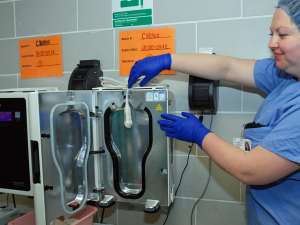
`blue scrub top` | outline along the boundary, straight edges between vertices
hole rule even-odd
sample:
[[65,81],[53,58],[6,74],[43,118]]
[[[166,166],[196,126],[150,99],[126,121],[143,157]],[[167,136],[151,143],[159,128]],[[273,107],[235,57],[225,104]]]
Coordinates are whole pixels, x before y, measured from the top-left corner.
[[[254,70],[254,77],[256,86],[266,94],[266,98],[259,109],[255,117],[255,122],[264,125],[264,127],[246,129],[244,133],[245,138],[252,140],[252,146],[255,147],[258,145],[284,158],[296,163],[300,163],[300,83],[297,79],[281,70],[277,69],[273,59],[263,59],[256,62]],[[248,215],[248,225],[296,225],[300,224],[300,172],[296,172],[272,184],[261,186],[249,186],[247,189],[247,196],[246,203]]]

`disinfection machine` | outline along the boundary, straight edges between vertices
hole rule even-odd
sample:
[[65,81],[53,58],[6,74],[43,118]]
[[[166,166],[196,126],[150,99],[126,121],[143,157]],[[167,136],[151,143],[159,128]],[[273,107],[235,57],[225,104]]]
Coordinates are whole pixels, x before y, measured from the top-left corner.
[[150,87],[129,89],[121,87],[103,87],[98,89],[79,91],[62,91],[42,89],[32,90],[5,90],[0,93],[0,126],[2,155],[0,166],[0,192],[25,195],[34,197],[36,224],[47,225],[60,216],[69,216],[85,207],[89,202],[102,207],[108,206],[115,201],[126,203],[143,205],[145,212],[156,212],[161,206],[169,207],[173,199],[172,151],[169,141],[159,127],[160,113],[168,113],[168,90],[164,87]]

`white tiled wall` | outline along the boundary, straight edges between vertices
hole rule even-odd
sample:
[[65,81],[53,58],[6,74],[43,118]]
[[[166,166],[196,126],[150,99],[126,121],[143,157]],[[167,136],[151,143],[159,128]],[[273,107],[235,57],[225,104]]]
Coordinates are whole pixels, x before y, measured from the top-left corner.
[[[112,29],[111,13],[112,7],[111,0],[5,0],[0,2],[0,88],[57,86],[61,89],[66,89],[70,74],[80,59],[100,59],[105,76],[126,81],[118,76],[118,37],[119,29]],[[154,27],[168,26],[176,29],[176,51],[182,53],[196,53],[200,47],[213,47],[217,54],[227,54],[240,57],[260,58],[269,56],[269,51],[267,47],[269,28],[272,14],[276,5],[277,0],[154,0]],[[244,195],[244,186],[213,164],[211,170],[212,176],[206,192],[195,210],[194,219],[197,225],[218,225],[222,224],[239,225],[245,224]],[[64,76],[60,78],[49,78],[21,80],[19,74],[18,40],[22,38],[48,35],[61,34],[63,38],[63,50]],[[212,130],[226,140],[231,141],[233,137],[240,135],[242,124],[253,119],[254,114],[263,99],[258,93],[228,82],[221,82],[218,113],[213,118]],[[171,211],[167,224],[172,225],[190,224],[190,215],[192,207],[203,190],[208,176],[209,158],[196,147],[193,152],[174,206]],[[165,217],[164,211],[153,215],[147,215],[138,209],[119,205],[105,212],[104,222],[122,225],[141,224],[162,224]],[[173,76],[161,76],[154,82],[169,84],[171,95],[173,99],[170,110],[176,113],[189,110],[187,99],[187,86],[188,76],[179,73]],[[175,160],[177,164],[175,170],[177,183],[187,158],[188,144],[183,142],[176,142]],[[205,116],[205,125],[209,125],[210,116]]]

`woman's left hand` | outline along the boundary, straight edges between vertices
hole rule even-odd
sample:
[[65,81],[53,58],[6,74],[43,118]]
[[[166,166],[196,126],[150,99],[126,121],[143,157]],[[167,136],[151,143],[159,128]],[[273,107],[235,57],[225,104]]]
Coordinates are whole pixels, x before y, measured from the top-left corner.
[[174,138],[185,141],[190,142],[196,143],[201,146],[204,138],[211,131],[203,125],[197,117],[190,113],[186,112],[182,112],[181,114],[183,117],[178,116],[171,114],[161,114],[162,120],[157,121],[160,125],[161,130],[165,131],[167,137]]

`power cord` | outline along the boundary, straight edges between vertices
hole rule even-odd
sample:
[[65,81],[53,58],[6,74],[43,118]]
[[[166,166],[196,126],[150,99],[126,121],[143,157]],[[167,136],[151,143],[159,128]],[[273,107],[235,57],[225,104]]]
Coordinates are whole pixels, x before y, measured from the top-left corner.
[[6,207],[9,207],[9,194],[6,194]]
[[[106,205],[101,205],[101,202],[90,201],[86,204],[93,206],[97,208],[97,211],[95,216],[95,220],[99,223],[99,221],[102,225],[103,223],[103,222],[105,214],[105,210],[112,207],[115,203],[114,201],[112,202],[110,202]],[[101,212],[101,216],[100,214]],[[103,210],[100,210],[101,209]]]
[[[175,193],[175,197],[176,197],[182,181],[183,177],[184,174],[189,163],[189,160],[190,156],[194,143],[192,143],[192,144],[188,146],[189,150],[188,155],[184,169],[182,170],[178,186],[177,187]],[[170,212],[172,208],[175,203],[175,199],[174,197],[174,202],[172,203],[168,209],[166,217],[164,222],[163,225],[165,225],[169,216]],[[199,117],[200,122],[203,122],[203,115],[202,113]],[[212,123],[212,119],[211,118],[210,127],[211,128]],[[206,191],[205,189],[205,191],[204,194]],[[207,185],[208,187],[208,184]],[[201,197],[202,199],[202,196]],[[193,211],[192,212],[193,214]]]
[[[175,197],[176,197],[182,181],[183,177],[184,174],[188,166],[189,162],[190,155],[194,144],[192,142],[192,144],[188,146],[189,150],[188,155],[185,166],[182,171],[181,174],[178,185],[175,192]],[[169,216],[171,209],[173,206],[175,202],[175,198],[174,197],[174,202],[172,203],[168,209],[166,217],[164,222],[163,225],[165,225]]]
[[207,190],[210,180],[211,176],[211,160],[209,157],[209,172],[207,181],[203,190],[201,194],[198,198],[196,202],[194,204],[192,208],[190,219],[190,224],[193,225],[193,217],[195,209],[198,204],[205,194]]
[[12,195],[13,207],[16,208],[16,204],[15,195],[13,193]]
[[[198,205],[201,199],[202,199],[206,192],[208,188],[209,183],[211,178],[211,173],[212,161],[210,157],[209,158],[209,170],[208,177],[206,183],[202,192],[194,204],[192,208],[191,214],[190,217],[190,224],[193,225],[193,217],[196,206]],[[211,117],[209,129],[211,129],[212,128],[213,116],[212,114]]]
[[[190,217],[190,224],[193,225],[193,215],[196,207],[205,194],[208,188],[208,186],[210,182],[211,177],[211,173],[212,161],[210,157],[209,158],[209,170],[208,177],[206,183],[202,192],[194,204],[192,208],[191,214]],[[183,177],[184,174],[189,162],[190,155],[192,150],[193,144],[192,144],[188,146],[189,150],[188,156],[187,159],[186,164],[181,174],[178,186],[177,187],[175,193],[175,197],[177,196],[177,193],[180,187]],[[174,200],[174,201],[170,206],[168,209],[166,217],[164,222],[163,225],[165,225],[169,216],[170,212],[172,208],[175,203],[175,198]],[[211,118],[209,128],[210,130],[212,127],[213,119],[213,115],[211,115]],[[202,123],[203,119],[203,115],[201,115],[200,114],[199,119]]]
[[102,210],[100,222],[102,225],[103,222],[105,209],[103,206]]
[[188,155],[184,169],[182,171],[181,176],[179,182],[179,183],[175,192],[175,197],[176,197],[182,181],[183,177],[184,174],[188,166],[189,162],[190,155],[194,144],[192,142],[192,144],[188,146],[189,150]]

